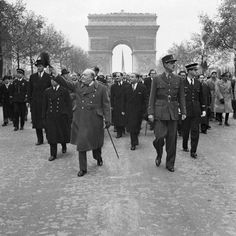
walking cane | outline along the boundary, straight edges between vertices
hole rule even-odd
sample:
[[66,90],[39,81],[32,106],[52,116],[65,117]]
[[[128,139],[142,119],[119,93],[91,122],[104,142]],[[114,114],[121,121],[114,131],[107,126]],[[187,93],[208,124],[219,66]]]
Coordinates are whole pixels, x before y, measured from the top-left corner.
[[108,128],[106,128],[109,135],[111,141],[117,157],[119,160],[119,156],[116,148],[110,133]]

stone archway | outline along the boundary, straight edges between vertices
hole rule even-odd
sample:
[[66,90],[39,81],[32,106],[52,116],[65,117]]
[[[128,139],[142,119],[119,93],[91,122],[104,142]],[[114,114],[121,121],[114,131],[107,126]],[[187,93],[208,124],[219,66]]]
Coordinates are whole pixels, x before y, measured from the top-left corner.
[[111,73],[112,64],[112,51],[114,47],[120,44],[124,44],[130,47],[132,51],[133,72],[142,73],[147,73],[152,68],[156,67],[156,34],[159,27],[156,23],[157,14],[128,13],[120,12],[122,13],[100,14],[90,14],[88,17],[88,24],[86,27],[89,38],[89,50],[88,52],[93,64],[99,66],[102,73],[107,74]]

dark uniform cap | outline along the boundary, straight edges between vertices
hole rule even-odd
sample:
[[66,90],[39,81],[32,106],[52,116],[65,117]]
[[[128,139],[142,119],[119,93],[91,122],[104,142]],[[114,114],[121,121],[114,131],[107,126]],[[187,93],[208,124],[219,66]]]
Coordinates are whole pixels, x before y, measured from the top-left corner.
[[197,68],[198,64],[199,63],[193,63],[189,64],[185,66],[187,70],[191,70]]
[[175,59],[174,59],[173,55],[169,54],[171,55],[167,55],[162,58],[162,63],[166,63],[178,61]]
[[16,71],[18,71],[16,72],[24,75],[25,73],[26,72],[22,69],[18,68]]
[[69,74],[70,72],[66,69],[65,68],[61,70],[61,75]]

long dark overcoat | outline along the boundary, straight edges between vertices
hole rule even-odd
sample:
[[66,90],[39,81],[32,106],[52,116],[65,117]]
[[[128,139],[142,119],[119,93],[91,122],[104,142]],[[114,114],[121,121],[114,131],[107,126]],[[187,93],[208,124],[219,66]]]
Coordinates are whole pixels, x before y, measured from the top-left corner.
[[112,111],[112,122],[114,125],[115,126],[125,126],[126,122],[126,116],[121,114],[123,111],[125,114],[125,109],[124,111],[125,105],[124,101],[125,97],[125,91],[127,87],[127,83],[123,82],[122,85],[117,84],[119,83],[114,83],[111,87],[110,91],[110,95]]
[[87,151],[96,149],[102,147],[104,142],[104,120],[110,122],[110,105],[107,88],[101,84],[96,81],[90,86],[82,86],[81,82],[72,82],[64,80],[61,76],[56,76],[55,81],[64,87],[73,91],[76,97],[75,100],[75,105],[73,113],[73,118],[71,128],[71,144],[77,145],[77,151]]
[[125,97],[126,117],[127,121],[126,123],[127,131],[130,132],[139,132],[142,120],[143,117],[146,112],[148,99],[146,86],[140,83],[138,83],[136,89],[134,90],[132,89],[132,85],[127,86]]
[[46,136],[49,143],[53,144],[60,143],[70,143],[70,122],[71,118],[70,117],[72,109],[70,95],[68,91],[64,88],[60,86],[56,91],[52,87],[45,90],[43,98],[42,111],[42,118],[45,123]]
[[39,77],[38,73],[35,73],[30,76],[29,82],[28,93],[28,97],[31,107],[31,112],[32,124],[33,128],[35,128],[39,129],[43,128],[42,115],[42,100],[44,91],[51,86],[51,80],[50,75],[45,72],[44,73],[42,77]]

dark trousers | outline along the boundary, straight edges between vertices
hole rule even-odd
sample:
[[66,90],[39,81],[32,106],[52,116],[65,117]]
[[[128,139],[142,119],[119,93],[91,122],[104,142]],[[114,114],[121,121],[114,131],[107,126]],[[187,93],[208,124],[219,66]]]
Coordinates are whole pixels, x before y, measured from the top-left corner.
[[125,133],[125,127],[123,126],[116,126],[117,134],[117,136],[123,136],[121,135]]
[[[57,155],[57,144],[51,144],[50,142],[50,156],[52,156],[56,157]],[[66,149],[66,143],[62,143],[64,144],[60,144],[62,145],[62,149]]]
[[131,146],[135,146],[139,144],[138,136],[139,132],[130,132],[131,144]]
[[43,143],[44,139],[43,134],[43,129],[37,129],[36,127],[36,132],[38,143]]
[[156,139],[152,142],[157,152],[158,158],[161,159],[162,157],[163,151],[163,147],[166,141],[166,151],[167,155],[166,160],[166,167],[170,168],[174,167],[175,160],[176,156],[177,133],[177,125],[178,121],[176,120],[156,120],[154,130]]
[[190,152],[192,153],[196,153],[199,139],[199,131],[200,117],[186,117],[185,121],[184,119],[183,122],[182,130],[183,132],[183,141],[182,145],[183,149],[187,149],[188,147],[189,133],[191,136],[191,147]]
[[20,122],[20,127],[24,127],[25,120],[26,104],[27,103],[21,102],[15,102],[14,105],[14,118],[13,123],[14,121],[14,127],[19,128],[19,120]]
[[[87,156],[86,151],[80,151],[78,152],[79,158],[79,162],[80,170],[87,171]],[[94,159],[96,160],[100,160],[102,159],[101,154],[102,153],[101,148],[96,149],[92,150],[93,156]]]
[[[223,119],[223,114],[221,113],[216,113],[217,120],[218,120],[221,124]],[[225,122],[227,125],[229,117],[229,113],[225,113]]]

